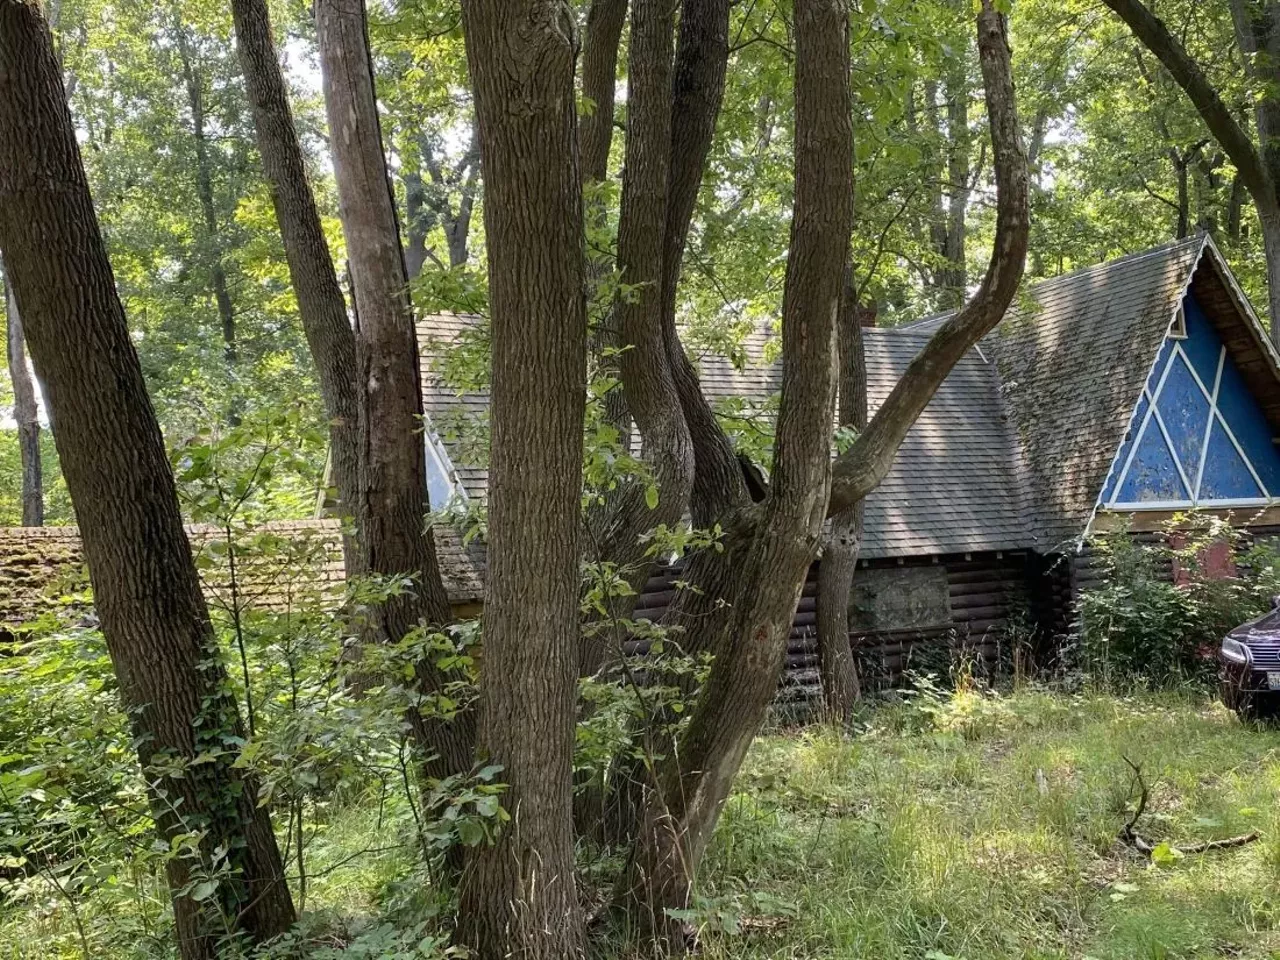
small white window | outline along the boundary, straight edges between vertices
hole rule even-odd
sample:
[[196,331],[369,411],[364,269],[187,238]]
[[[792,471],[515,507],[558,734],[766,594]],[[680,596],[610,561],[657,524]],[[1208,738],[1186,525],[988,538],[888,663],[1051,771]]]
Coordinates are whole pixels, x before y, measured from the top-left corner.
[[1187,333],[1185,307],[1180,304],[1173,320],[1170,331],[1169,336],[1175,339],[1187,339]]

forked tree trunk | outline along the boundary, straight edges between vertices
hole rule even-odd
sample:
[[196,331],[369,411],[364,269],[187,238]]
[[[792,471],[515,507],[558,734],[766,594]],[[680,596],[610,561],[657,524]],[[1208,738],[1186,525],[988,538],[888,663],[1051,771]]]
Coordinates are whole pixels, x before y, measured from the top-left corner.
[[[231,0],[238,50],[257,135],[257,140],[279,227],[303,328],[317,372],[329,428],[332,474],[341,509],[352,516],[359,501],[357,407],[355,372],[355,339],[306,171],[306,166],[291,112],[287,90],[275,50],[266,0]],[[362,569],[357,540],[344,541],[344,559],[349,576]]]
[[[418,348],[394,203],[382,143],[362,0],[317,0],[316,25],[336,182],[358,317],[356,345],[360,471],[357,512],[367,569],[378,576],[413,576],[414,588],[387,599],[372,613],[372,636],[382,642],[397,643],[422,622],[439,629],[450,621],[450,607],[439,569],[432,531],[425,525],[428,508]],[[451,720],[410,711],[416,738],[427,752],[427,772],[440,778],[471,770],[473,742],[471,714],[463,711]],[[429,660],[418,663],[417,684],[425,695],[444,692],[447,679]]]
[[[608,514],[600,536],[603,556],[616,565],[635,593],[617,598],[614,617],[626,619],[652,564],[642,534],[660,524],[675,526],[686,510],[693,482],[693,449],[666,355],[662,332],[661,287],[670,159],[673,8],[669,0],[633,0],[628,83],[628,123],[619,220],[618,261],[622,284],[635,289],[632,296],[618,299],[615,308],[621,338],[620,373],[628,408],[644,441],[644,457],[658,491],[658,502],[651,507],[646,498],[646,483],[622,483],[601,512]],[[621,638],[597,632],[595,644],[584,644],[583,674],[593,673],[607,655],[616,655]]]
[[459,938],[479,960],[565,960],[583,955],[582,925],[574,875],[571,805],[577,667],[582,435],[586,346],[582,204],[575,111],[574,64],[576,39],[570,10],[551,0],[463,0],[463,23],[486,181],[485,217],[492,327],[491,447],[487,593],[483,617],[480,752],[501,766],[509,788],[502,801],[512,818],[493,845],[476,848],[463,877]]
[[[163,841],[195,832],[200,836],[198,858],[179,856],[167,863],[180,948],[186,960],[214,958],[220,936],[240,930],[259,942],[286,931],[295,917],[268,811],[258,805],[256,784],[234,765],[243,728],[218,651],[180,515],[174,480],[126,323],[94,211],[52,43],[38,5],[24,0],[0,0],[0,248],[23,310],[27,341],[58,423],[54,438],[79,524],[102,627],[144,770],[151,785],[151,807]],[[179,894],[216,860],[226,850],[233,872],[206,901]],[[182,777],[168,773],[175,765],[185,769]]]
[[834,514],[851,508],[884,478],[905,435],[945,377],[968,349],[997,323],[1016,293],[1025,260],[1028,229],[1028,179],[1016,116],[1004,21],[985,0],[978,18],[979,45],[994,149],[998,204],[996,236],[990,266],[972,301],[927,343],[856,442],[835,461],[831,504],[820,499],[830,467],[830,341],[849,236],[847,224],[840,230],[842,197],[851,204],[852,147],[849,129],[847,7],[822,0],[802,0],[796,7],[796,197],[784,308],[783,382],[772,481],[765,503],[747,507],[733,501],[718,516],[725,533],[723,560],[705,560],[704,593],[725,599],[728,617],[708,619],[685,640],[690,646],[713,651],[717,657],[686,732],[661,765],[623,891],[639,923],[647,923],[672,947],[682,943],[667,911],[687,906],[698,866],[739,766],[773,696],[800,587],[815,550],[824,506]]
[[[825,717],[834,723],[847,724],[851,721],[854,707],[861,694],[858,672],[850,641],[849,612],[850,594],[856,570],[863,530],[864,500],[831,518],[831,528],[824,542],[819,569],[816,622],[820,677]],[[862,333],[861,314],[852,282],[846,282],[838,326],[839,353],[838,420],[841,427],[864,430],[867,422],[867,389],[864,339]]]
[[660,943],[679,949],[685,942],[666,911],[688,907],[697,868],[739,768],[774,695],[800,590],[816,552],[826,507],[835,387],[833,355],[835,326],[852,229],[853,205],[853,148],[849,74],[849,7],[841,0],[798,0],[795,9],[795,198],[783,306],[783,380],[770,489],[764,504],[739,507],[745,519],[744,542],[733,549],[737,582],[727,632],[686,732],[662,763],[629,868],[627,897],[637,920],[651,929]]
[[22,477],[21,498],[23,527],[41,527],[44,522],[44,507],[40,437],[41,430],[35,389],[25,354],[23,329],[18,304],[7,274],[3,275],[3,286],[7,324],[7,345],[8,365],[14,396],[14,416],[18,431]]

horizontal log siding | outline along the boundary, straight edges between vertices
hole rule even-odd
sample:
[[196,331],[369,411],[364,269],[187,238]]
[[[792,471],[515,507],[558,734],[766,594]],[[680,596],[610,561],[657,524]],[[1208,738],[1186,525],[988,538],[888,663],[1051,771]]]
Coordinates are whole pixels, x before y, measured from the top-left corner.
[[[946,569],[951,617],[948,622],[926,627],[850,634],[867,684],[874,687],[898,682],[905,668],[932,669],[963,654],[975,660],[975,670],[991,670],[1006,651],[1007,633],[1014,625],[1032,621],[1028,583],[1028,557],[1020,552],[947,557],[915,559],[904,562],[873,560],[859,565],[860,571],[871,567],[889,569],[911,566],[942,566]],[[816,630],[817,563],[810,569],[792,626],[785,673],[779,686],[780,704],[808,701],[820,695]],[[647,583],[636,603],[635,617],[660,623],[675,594],[680,567],[659,569]],[[639,654],[648,649],[647,640],[628,644],[628,652]]]

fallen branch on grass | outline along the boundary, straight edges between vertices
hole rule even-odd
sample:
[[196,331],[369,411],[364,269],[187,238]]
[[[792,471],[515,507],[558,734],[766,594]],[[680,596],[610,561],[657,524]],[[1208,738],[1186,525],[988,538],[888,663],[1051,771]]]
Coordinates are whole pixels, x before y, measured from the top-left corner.
[[[1133,815],[1117,834],[1121,842],[1150,858],[1157,846],[1136,832],[1136,825],[1145,811],[1149,797],[1149,792],[1142,775],[1141,768],[1127,757],[1122,755],[1125,762],[1132,770],[1136,784],[1139,789],[1139,799]],[[1168,845],[1173,849],[1182,854],[1200,853],[1243,846],[1260,839],[1261,835],[1258,831],[1252,831],[1246,834],[1234,837],[1181,845]]]

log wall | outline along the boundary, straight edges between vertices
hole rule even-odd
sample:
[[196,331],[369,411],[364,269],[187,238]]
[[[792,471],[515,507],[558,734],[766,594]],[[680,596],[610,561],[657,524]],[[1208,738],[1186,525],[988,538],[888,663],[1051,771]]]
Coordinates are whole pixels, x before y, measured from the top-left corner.
[[[1035,623],[1029,589],[1032,558],[1023,553],[990,553],[911,559],[900,563],[892,560],[862,561],[858,570],[934,567],[945,571],[949,617],[927,625],[850,633],[865,685],[874,689],[899,682],[905,670],[914,669],[946,675],[955,664],[966,661],[976,673],[991,674],[1012,656],[1010,637],[1023,634]],[[779,690],[779,704],[803,704],[820,696],[816,626],[817,563],[810,569],[792,626],[785,671]],[[677,566],[655,572],[638,598],[634,617],[659,623],[676,593],[675,583],[682,571]]]

